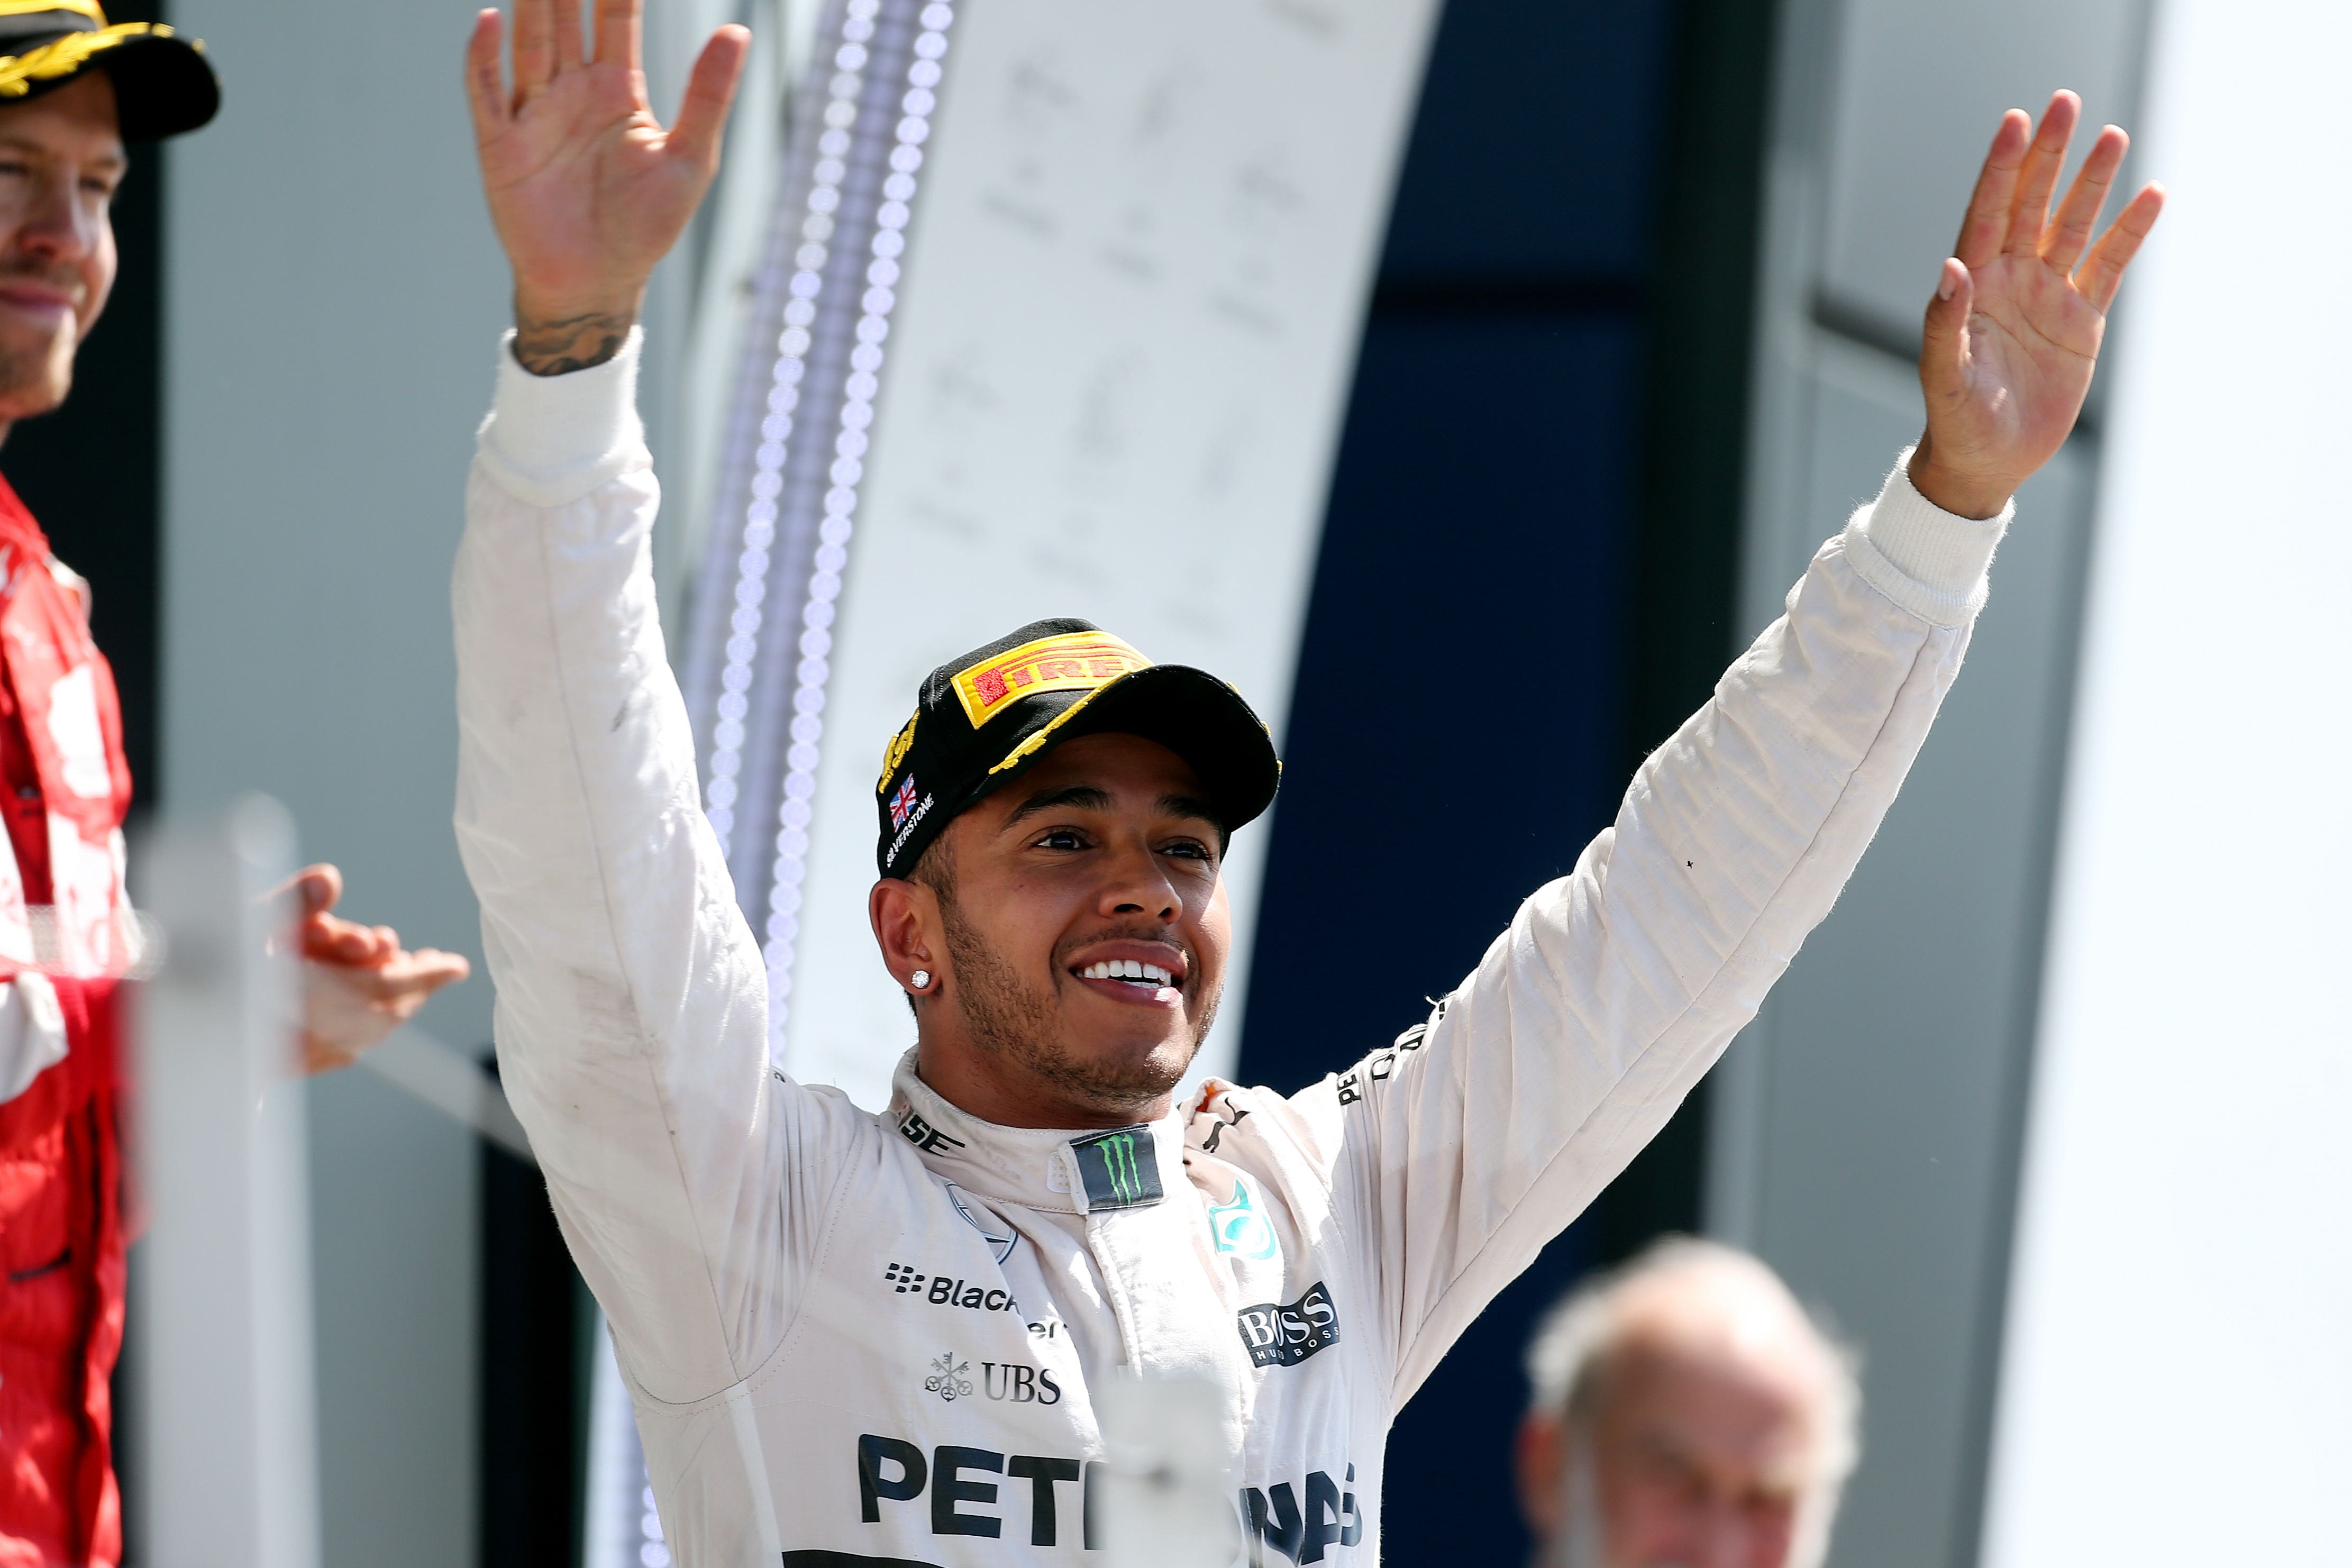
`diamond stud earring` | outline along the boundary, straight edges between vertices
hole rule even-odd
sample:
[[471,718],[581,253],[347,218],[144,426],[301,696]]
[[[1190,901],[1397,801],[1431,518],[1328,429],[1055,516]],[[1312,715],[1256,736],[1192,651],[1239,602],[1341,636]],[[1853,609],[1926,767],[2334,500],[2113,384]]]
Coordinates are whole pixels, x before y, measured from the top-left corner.
[[931,976],[929,971],[919,969],[912,973],[910,983],[913,989],[919,992],[927,990],[931,983]]

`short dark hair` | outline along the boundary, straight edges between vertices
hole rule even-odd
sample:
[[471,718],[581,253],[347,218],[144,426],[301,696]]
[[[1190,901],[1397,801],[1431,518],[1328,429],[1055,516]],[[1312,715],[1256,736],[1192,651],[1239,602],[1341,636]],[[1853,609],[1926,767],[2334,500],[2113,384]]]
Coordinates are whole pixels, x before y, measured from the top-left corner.
[[[913,866],[906,873],[907,879],[929,889],[943,905],[951,904],[955,897],[955,883],[952,853],[949,847],[947,835],[942,833],[926,846]],[[915,995],[908,992],[905,996],[911,1015],[919,1016]]]
[[955,880],[952,853],[946,835],[942,834],[926,846],[915,863],[906,873],[907,879],[927,887],[943,900],[951,900],[954,896]]

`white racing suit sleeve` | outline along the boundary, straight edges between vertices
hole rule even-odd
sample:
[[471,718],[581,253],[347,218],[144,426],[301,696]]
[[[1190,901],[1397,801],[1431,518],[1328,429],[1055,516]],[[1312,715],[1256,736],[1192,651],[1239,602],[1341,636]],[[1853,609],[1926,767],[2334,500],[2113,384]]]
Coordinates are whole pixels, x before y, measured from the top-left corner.
[[1779,619],[1728,668],[1709,701],[1639,768],[1614,823],[1586,848],[1572,873],[1537,890],[1427,1026],[1294,1098],[1292,1105],[1331,1154],[1335,1200],[1376,1290],[1396,1405],[1406,1401],[1466,1326],[1656,1133],[1744,1025],[1835,900],[1900,786],[1961,663],[1992,553],[2009,515],[1982,523],[1941,512],[1916,494],[1899,462],[1882,496],[1818,552]]
[[771,1076],[763,964],[699,802],[694,745],[657,621],[648,542],[659,494],[634,409],[637,339],[603,366],[552,378],[530,376],[502,350],[496,407],[481,431],[453,585],[461,751],[455,826],[482,913],[485,951],[497,988],[496,1037],[503,1084],[530,1139],[572,1254],[614,1327],[619,1362],[645,1395],[680,1404],[720,1394],[751,1373],[781,1341],[824,1211],[845,1171],[839,1155],[854,1113],[846,1102]]

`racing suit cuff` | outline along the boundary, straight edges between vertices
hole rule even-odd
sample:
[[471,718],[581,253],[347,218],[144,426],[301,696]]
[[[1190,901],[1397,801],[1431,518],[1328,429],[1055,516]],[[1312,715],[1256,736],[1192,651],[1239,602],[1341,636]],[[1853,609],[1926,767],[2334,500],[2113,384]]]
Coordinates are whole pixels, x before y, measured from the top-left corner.
[[1914,447],[1901,453],[1876,501],[1855,511],[1843,534],[1844,552],[1856,573],[1885,596],[1932,624],[1942,626],[1966,626],[1982,609],[1989,589],[1989,569],[1996,548],[2015,514],[2014,500],[1994,519],[1973,520],[1945,511],[1919,494],[1908,477],[1908,465]]
[[528,372],[514,359],[512,331],[502,337],[494,405],[478,435],[478,459],[487,475],[516,499],[538,507],[558,507],[589,493],[644,458],[644,437],[635,401],[643,329],[634,327],[619,353],[604,363],[558,375],[541,376]]

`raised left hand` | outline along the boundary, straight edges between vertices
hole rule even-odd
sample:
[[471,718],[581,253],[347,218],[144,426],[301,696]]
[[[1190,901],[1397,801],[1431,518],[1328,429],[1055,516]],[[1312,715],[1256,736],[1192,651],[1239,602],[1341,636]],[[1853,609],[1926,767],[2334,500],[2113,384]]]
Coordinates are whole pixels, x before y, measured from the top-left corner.
[[1912,482],[1927,500],[1947,510],[1979,519],[1999,515],[2020,484],[2046,463],[2071,433],[2089,388],[2111,303],[2131,260],[2158,219],[2165,195],[2153,182],[2135,195],[2095,246],[2093,228],[2129,143],[2124,131],[2105,127],[2054,217],[2049,205],[2082,106],[2072,91],[2053,95],[2038,132],[2021,110],[2004,116],[1977,184],[1953,258],[1944,263],[1935,300],[1927,306],[1919,365],[1928,424],[1910,463]]
[[295,944],[302,961],[302,1061],[305,1073],[317,1074],[348,1066],[408,1020],[439,989],[467,978],[471,968],[465,957],[431,949],[405,952],[393,928],[362,926],[332,913],[343,889],[341,872],[332,865],[313,865],[297,873],[290,882],[301,907]]

